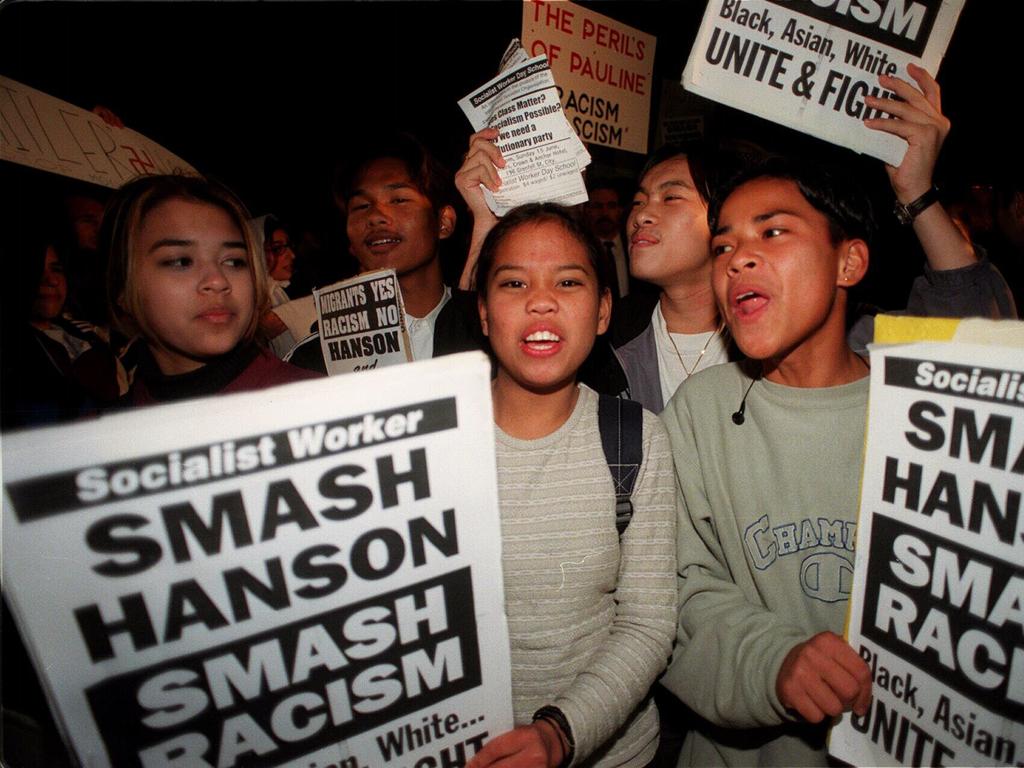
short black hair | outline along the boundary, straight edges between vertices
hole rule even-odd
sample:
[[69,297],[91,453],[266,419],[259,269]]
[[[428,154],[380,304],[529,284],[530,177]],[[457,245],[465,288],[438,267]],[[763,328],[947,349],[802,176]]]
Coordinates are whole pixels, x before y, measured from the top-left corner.
[[454,205],[455,192],[451,174],[427,149],[418,139],[407,133],[392,133],[370,139],[359,144],[354,154],[336,167],[332,186],[335,201],[343,208],[355,193],[356,185],[365,171],[373,162],[383,159],[396,159],[404,165],[411,179],[417,187],[430,201],[436,212],[447,205]]
[[875,234],[876,226],[871,201],[853,174],[825,165],[791,157],[772,156],[743,170],[718,185],[709,204],[708,221],[712,235],[718,228],[722,206],[731,194],[744,184],[761,179],[776,179],[793,181],[809,204],[826,217],[833,246],[846,239],[861,239],[870,245]]
[[476,268],[476,284],[479,295],[486,298],[487,280],[493,268],[497,251],[503,241],[513,232],[524,225],[546,222],[553,222],[562,226],[566,232],[583,246],[597,277],[598,294],[602,295],[612,284],[612,263],[607,251],[574,209],[548,202],[525,204],[512,209],[491,229],[482,245]]
[[679,158],[687,161],[696,190],[705,204],[710,200],[714,177],[716,176],[721,154],[709,144],[702,141],[696,141],[684,144],[674,143],[664,145],[648,156],[637,178],[637,187],[651,170],[662,163]]

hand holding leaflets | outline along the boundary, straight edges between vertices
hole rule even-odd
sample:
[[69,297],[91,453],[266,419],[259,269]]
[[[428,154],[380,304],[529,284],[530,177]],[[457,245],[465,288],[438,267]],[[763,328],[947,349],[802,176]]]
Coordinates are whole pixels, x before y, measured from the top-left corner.
[[[503,68],[498,76],[461,100],[459,104],[478,133],[473,136],[478,140],[476,150],[491,154],[481,143],[484,129],[495,128],[498,134],[489,140],[504,161],[501,165],[494,163],[500,183],[493,187],[484,184],[481,193],[489,209],[499,217],[515,206],[528,202],[551,201],[571,205],[587,201],[587,195],[581,172],[590,161],[589,155],[565,117],[546,56],[528,58],[517,40],[513,40],[502,59]],[[474,172],[482,175],[480,181],[490,180],[490,169],[469,162],[474,152],[473,143],[457,182],[465,197],[466,184]],[[472,211],[480,207],[467,197]]]
[[498,129],[489,127],[471,135],[469,146],[462,165],[455,176],[456,184],[474,218],[490,216],[496,218],[487,206],[482,187],[485,187],[492,192],[497,192],[501,184],[499,170],[507,165],[496,143],[500,135]]
[[570,205],[586,202],[588,198],[581,171],[590,161],[589,154],[564,115],[556,88],[545,55],[529,59],[518,40],[513,40],[502,56],[500,75],[458,102],[476,131],[470,138],[469,149],[455,178],[456,184],[474,219],[468,256],[458,285],[465,290],[472,289],[477,256],[487,234],[508,210],[524,203],[549,201]]
[[463,290],[474,290],[476,264],[483,242],[489,232],[498,223],[498,218],[490,208],[484,194],[485,189],[495,193],[501,185],[499,170],[507,165],[495,142],[500,136],[497,128],[485,128],[470,137],[469,147],[462,165],[455,176],[455,183],[473,217],[473,226],[467,258],[459,283],[459,288]]

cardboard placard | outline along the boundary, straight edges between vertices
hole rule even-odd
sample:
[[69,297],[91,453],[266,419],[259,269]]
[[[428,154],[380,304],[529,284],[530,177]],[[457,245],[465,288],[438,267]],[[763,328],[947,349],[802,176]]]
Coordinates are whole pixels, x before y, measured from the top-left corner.
[[66,737],[84,766],[302,766],[308,768],[458,764],[512,724],[509,649],[505,620],[488,362],[479,352],[380,371],[145,409],[83,423],[4,436],[4,591]]

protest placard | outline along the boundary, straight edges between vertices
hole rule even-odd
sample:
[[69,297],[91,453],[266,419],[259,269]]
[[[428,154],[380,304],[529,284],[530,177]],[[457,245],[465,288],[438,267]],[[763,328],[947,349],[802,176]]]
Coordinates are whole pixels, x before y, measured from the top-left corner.
[[884,74],[910,80],[905,64],[913,61],[935,75],[965,0],[716,0],[710,0],[682,77],[683,87],[708,98],[896,165],[900,163],[906,148],[905,140],[864,127],[863,119],[888,116],[866,107],[863,96],[893,97],[881,88],[877,76]]
[[178,173],[198,174],[193,167],[163,147],[131,129],[112,127],[98,115],[0,75],[0,159],[116,189],[138,175]]
[[499,217],[515,206],[530,202],[556,202],[567,206],[587,202],[588,196],[581,172],[591,160],[589,154],[566,120],[548,63],[544,56],[529,58],[515,38],[503,54],[498,75],[459,101],[459,105],[477,132],[489,126],[500,130],[496,144],[507,164],[498,170],[502,185],[496,193],[481,185],[488,206]]
[[580,138],[591,143],[644,154],[647,152],[653,67],[657,38],[590,9],[562,0],[523,0],[522,43],[530,56],[546,55],[561,90],[562,103],[567,117]]
[[512,724],[508,641],[505,623],[488,361],[478,352],[386,370],[141,410],[86,423],[4,436],[4,592],[70,744],[83,765],[194,768],[285,765],[312,768],[432,767],[464,764],[487,739]]
[[852,765],[1020,765],[1024,757],[1024,517],[1020,516],[1024,481],[1024,361],[1019,348],[961,343],[920,343],[871,348],[871,386],[865,463],[847,639],[870,667],[874,699],[864,717],[848,714],[832,729],[829,752]]
[[411,349],[406,327],[402,298],[395,270],[389,269],[362,274],[348,280],[314,291],[322,352],[328,374],[333,375],[374,369],[411,361]]
[[657,145],[672,144],[685,144],[698,141],[705,135],[705,124],[703,100],[684,90],[679,82],[672,79],[665,79],[662,83],[659,113],[657,124]]

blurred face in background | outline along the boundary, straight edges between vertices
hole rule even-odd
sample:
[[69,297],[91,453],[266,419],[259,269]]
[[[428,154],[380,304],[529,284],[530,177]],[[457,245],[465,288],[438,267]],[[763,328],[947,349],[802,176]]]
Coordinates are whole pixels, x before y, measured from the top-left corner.
[[294,270],[295,255],[287,232],[282,229],[276,229],[264,246],[267,257],[268,272],[271,278],[279,282],[286,282],[291,280]]
[[606,188],[596,188],[590,192],[588,203],[585,207],[587,218],[590,223],[592,231],[602,240],[610,240],[618,236],[621,228],[623,211],[618,195],[614,189]]
[[54,319],[60,315],[67,297],[67,283],[64,266],[52,247],[48,247],[45,254],[44,266],[37,293],[32,305],[32,323],[38,327],[43,328],[49,327],[50,321]]
[[85,250],[94,251],[98,249],[98,236],[104,210],[103,205],[97,200],[82,196],[74,196],[67,200],[67,207],[68,215],[78,247]]

